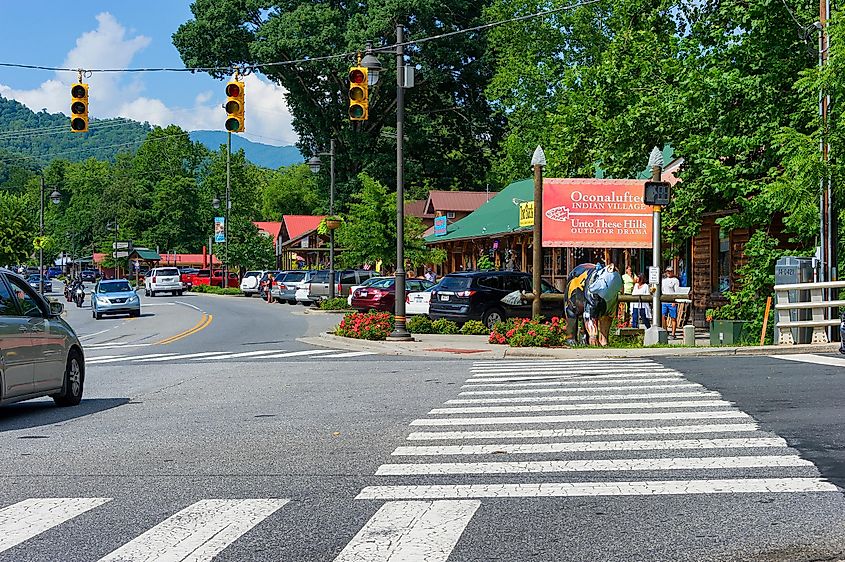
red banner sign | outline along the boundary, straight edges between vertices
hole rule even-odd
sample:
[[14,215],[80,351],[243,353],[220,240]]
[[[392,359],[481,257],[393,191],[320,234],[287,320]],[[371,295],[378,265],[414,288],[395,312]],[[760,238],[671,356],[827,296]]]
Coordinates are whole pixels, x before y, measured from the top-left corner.
[[550,178],[543,181],[543,219],[542,234],[544,247],[634,248],[652,248],[652,208],[643,203],[644,182],[640,180],[572,179],[560,179]]

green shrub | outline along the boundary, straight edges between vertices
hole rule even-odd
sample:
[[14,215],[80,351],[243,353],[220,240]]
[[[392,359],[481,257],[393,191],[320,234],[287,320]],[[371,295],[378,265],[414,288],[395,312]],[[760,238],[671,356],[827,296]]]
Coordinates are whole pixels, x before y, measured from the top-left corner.
[[450,334],[457,334],[459,331],[458,327],[456,323],[447,319],[438,319],[432,322],[432,326],[434,333],[447,335]]
[[424,315],[416,315],[408,318],[406,325],[408,330],[413,334],[430,334],[435,333],[431,319]]
[[486,335],[490,334],[490,330],[480,321],[476,320],[469,320],[460,328],[460,333],[466,335]]
[[337,297],[333,299],[328,299],[322,300],[319,304],[319,308],[322,310],[345,310],[350,309],[346,298],[342,297]]
[[394,328],[394,317],[390,313],[384,312],[373,312],[365,313],[356,312],[346,314],[335,330],[336,335],[353,338],[371,340],[385,340]]
[[202,293],[224,295],[242,295],[241,289],[234,287],[229,287],[225,288],[207,285],[200,285],[192,287],[192,291],[198,293]]

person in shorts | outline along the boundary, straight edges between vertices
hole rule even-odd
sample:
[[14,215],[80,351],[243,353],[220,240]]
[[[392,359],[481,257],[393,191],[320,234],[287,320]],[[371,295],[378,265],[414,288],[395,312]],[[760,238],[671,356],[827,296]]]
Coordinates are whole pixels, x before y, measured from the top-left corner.
[[[661,314],[664,328],[668,331],[674,333],[677,321],[677,304],[673,302],[663,302],[661,305]],[[667,295],[678,294],[680,285],[672,267],[667,267],[661,283],[662,294]]]

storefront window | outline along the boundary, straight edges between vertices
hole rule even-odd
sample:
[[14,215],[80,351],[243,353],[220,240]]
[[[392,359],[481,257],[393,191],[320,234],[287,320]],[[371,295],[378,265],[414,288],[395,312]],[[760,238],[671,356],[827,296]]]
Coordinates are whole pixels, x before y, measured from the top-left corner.
[[723,294],[730,290],[730,242],[729,237],[720,236],[719,239],[718,264],[718,292]]

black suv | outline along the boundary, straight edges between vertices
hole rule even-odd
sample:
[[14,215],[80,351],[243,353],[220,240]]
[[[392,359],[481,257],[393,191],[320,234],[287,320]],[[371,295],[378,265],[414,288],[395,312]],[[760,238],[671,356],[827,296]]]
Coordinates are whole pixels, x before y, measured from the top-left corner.
[[[531,302],[525,302],[518,305],[511,305],[501,302],[503,298],[516,291],[532,292],[532,275],[523,272],[503,271],[474,271],[449,274],[443,277],[431,296],[429,315],[432,319],[446,318],[461,324],[469,320],[480,320],[490,329],[497,321],[503,321],[510,317],[531,318]],[[563,317],[564,301],[542,301],[542,314],[548,318],[555,316]],[[559,292],[545,281],[542,281],[542,293]]]

